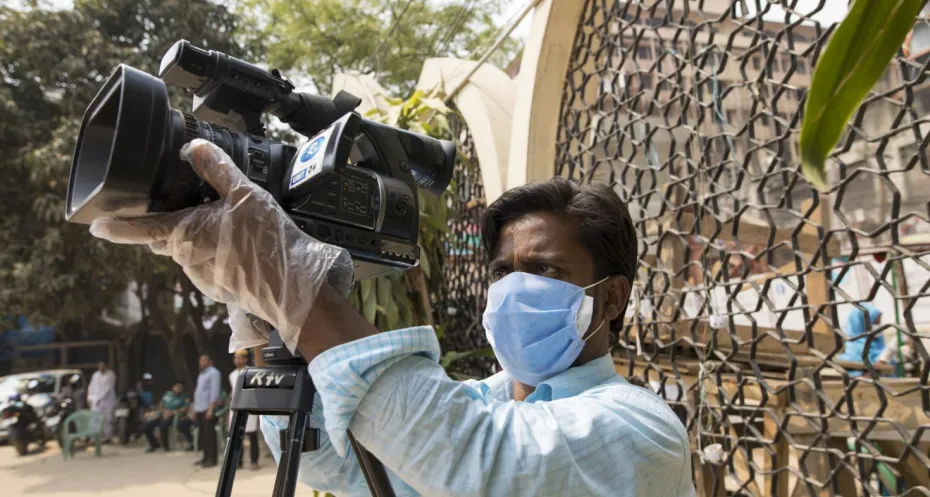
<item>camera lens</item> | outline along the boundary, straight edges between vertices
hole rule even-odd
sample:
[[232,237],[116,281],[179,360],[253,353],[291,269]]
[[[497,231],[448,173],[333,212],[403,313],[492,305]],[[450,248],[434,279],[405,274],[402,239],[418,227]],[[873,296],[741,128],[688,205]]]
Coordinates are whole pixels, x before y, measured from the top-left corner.
[[69,221],[88,224],[97,217],[129,217],[154,212],[174,211],[216,198],[216,193],[198,177],[192,168],[180,158],[181,147],[195,138],[203,138],[219,146],[248,174],[252,157],[262,158],[262,176],[257,181],[263,186],[274,183],[275,176],[267,171],[284,171],[289,156],[287,146],[199,121],[192,116],[170,108],[165,84],[156,77],[122,64],[115,70],[85,112],[73,159],[66,206],[66,217]]

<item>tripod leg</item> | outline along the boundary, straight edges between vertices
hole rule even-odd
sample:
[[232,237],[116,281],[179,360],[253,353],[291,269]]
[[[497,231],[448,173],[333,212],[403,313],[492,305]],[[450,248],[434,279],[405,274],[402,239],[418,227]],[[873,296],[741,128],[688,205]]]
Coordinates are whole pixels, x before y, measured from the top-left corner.
[[363,447],[355,438],[351,432],[347,432],[350,442],[358,460],[369,487],[372,493],[373,497],[394,497],[395,494],[389,480],[386,470],[381,462]]
[[290,418],[289,427],[287,433],[287,440],[282,440],[282,451],[279,463],[272,497],[293,497],[295,490],[302,451],[310,417],[309,412],[293,412]]
[[223,463],[221,469],[219,483],[217,489],[216,497],[230,497],[238,464],[240,458],[248,415],[245,411],[232,410],[232,424],[226,445]]

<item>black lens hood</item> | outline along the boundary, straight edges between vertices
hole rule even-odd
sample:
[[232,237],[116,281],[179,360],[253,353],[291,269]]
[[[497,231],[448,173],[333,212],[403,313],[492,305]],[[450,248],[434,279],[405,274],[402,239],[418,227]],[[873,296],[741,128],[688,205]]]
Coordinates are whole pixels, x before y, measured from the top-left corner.
[[99,217],[130,217],[148,213],[150,205],[150,196],[157,173],[166,137],[169,108],[167,89],[162,81],[144,72],[127,65],[118,65],[93,100],[84,115],[73,157],[66,203],[66,219],[71,222],[87,224]]

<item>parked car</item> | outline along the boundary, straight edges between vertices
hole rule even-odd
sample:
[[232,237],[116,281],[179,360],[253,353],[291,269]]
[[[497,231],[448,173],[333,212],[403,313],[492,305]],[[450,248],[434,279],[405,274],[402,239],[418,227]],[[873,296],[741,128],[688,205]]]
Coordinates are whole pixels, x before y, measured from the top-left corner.
[[[77,388],[86,391],[84,376],[80,370],[74,369],[60,369],[10,375],[4,378],[0,386],[0,411],[10,403],[10,397],[18,393],[22,393],[22,401],[30,405],[36,412],[39,417],[44,418],[47,411],[55,405],[58,399],[66,388],[73,388],[72,377],[76,375],[80,378],[77,383]],[[8,430],[0,427],[0,442],[6,441],[8,437]]]

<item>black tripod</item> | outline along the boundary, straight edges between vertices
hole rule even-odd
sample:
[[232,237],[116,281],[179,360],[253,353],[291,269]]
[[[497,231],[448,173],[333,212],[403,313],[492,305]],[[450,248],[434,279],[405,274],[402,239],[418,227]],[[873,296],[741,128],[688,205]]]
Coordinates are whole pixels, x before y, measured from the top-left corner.
[[[231,427],[225,450],[216,497],[231,497],[232,488],[241,453],[248,415],[289,415],[289,429],[279,432],[281,453],[272,497],[293,497],[297,480],[301,454],[319,448],[319,431],[309,427],[310,414],[316,390],[308,371],[307,362],[289,353],[276,331],[271,333],[268,346],[262,350],[262,357],[267,366],[246,368],[238,377],[230,409],[232,416]],[[394,497],[394,493],[383,465],[357,442],[350,432],[349,438],[373,497]]]

